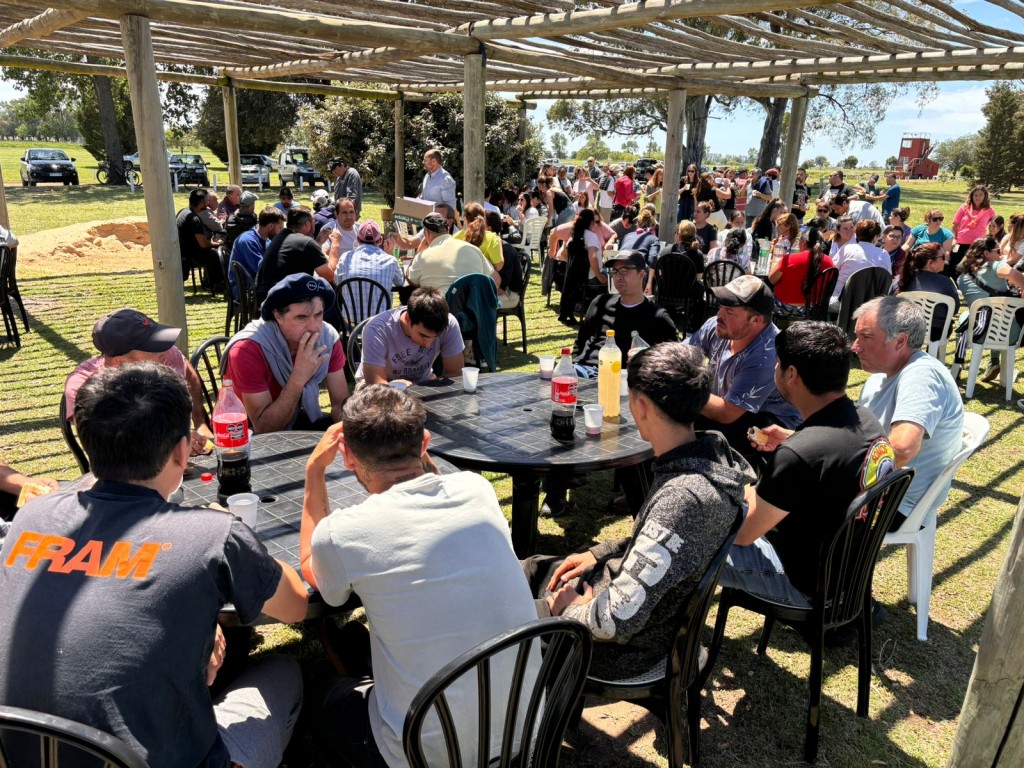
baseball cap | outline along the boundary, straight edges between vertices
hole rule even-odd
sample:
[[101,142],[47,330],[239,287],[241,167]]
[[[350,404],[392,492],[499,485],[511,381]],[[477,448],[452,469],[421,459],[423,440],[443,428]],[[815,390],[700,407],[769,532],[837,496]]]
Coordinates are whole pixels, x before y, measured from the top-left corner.
[[334,288],[323,278],[316,275],[310,275],[303,273],[296,273],[284,278],[271,288],[261,308],[261,318],[266,321],[273,320],[273,311],[282,309],[294,303],[308,301],[318,296],[322,299],[325,309],[333,305],[335,298]]
[[357,240],[361,242],[368,243],[379,244],[382,239],[381,231],[376,221],[369,220],[361,224],[357,233]]
[[433,212],[424,217],[421,223],[423,228],[434,233],[448,233],[448,227],[447,220],[439,213]]
[[624,262],[641,270],[647,269],[647,263],[645,257],[640,251],[634,250],[620,250],[618,251],[606,251],[603,256],[603,266],[608,267],[614,262]]
[[344,160],[340,157],[334,157],[329,161],[328,170],[333,171],[337,167],[344,164]]
[[250,191],[244,191],[240,198],[240,206],[249,208],[253,208],[259,201],[259,197],[254,193]]
[[157,353],[164,352],[174,345],[181,332],[180,328],[167,326],[154,321],[143,313],[131,308],[123,308],[99,319],[94,326],[92,336],[94,345],[104,356],[113,357],[124,355],[134,350]]
[[773,293],[762,279],[753,275],[742,275],[724,286],[710,288],[722,306],[733,307],[747,307],[762,314],[771,314],[774,309],[774,300]]
[[323,189],[318,189],[312,193],[311,198],[311,203],[315,204],[319,201],[329,202],[330,197],[327,191]]

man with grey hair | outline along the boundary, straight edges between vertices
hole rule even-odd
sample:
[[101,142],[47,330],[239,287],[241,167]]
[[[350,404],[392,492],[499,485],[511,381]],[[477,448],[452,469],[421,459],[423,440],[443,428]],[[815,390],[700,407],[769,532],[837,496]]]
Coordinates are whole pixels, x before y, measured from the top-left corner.
[[914,303],[898,297],[890,296],[870,300],[854,312],[856,337],[851,350],[858,355],[862,369],[873,374],[864,385],[859,400],[882,424],[894,449],[897,467],[909,466],[917,470],[912,483],[904,497],[892,529],[897,529],[932,483],[960,449],[963,420],[963,407],[957,387],[950,373],[942,363],[921,350],[927,329],[923,313]]

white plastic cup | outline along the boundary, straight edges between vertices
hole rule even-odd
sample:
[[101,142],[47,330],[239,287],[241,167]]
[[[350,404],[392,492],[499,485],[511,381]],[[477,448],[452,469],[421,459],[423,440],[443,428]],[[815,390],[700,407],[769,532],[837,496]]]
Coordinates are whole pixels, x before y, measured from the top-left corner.
[[620,375],[620,397],[627,397],[628,395],[627,370],[621,370]]
[[588,404],[583,407],[584,412],[585,428],[586,434],[592,436],[600,435],[602,429],[604,409],[603,405],[599,404]]
[[242,493],[230,496],[227,500],[228,508],[229,512],[238,517],[247,525],[252,529],[256,527],[259,498],[256,494],[250,493]]
[[539,356],[540,378],[546,380],[550,380],[553,375],[553,371],[555,364],[555,360],[554,356]]
[[462,371],[463,379],[463,388],[465,392],[471,393],[476,391],[478,382],[479,368],[475,367],[463,367]]

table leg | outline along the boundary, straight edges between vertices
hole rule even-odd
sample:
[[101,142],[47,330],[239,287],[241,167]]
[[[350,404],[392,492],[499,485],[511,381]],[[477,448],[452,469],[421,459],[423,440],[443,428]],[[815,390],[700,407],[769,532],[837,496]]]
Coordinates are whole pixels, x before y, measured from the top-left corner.
[[540,477],[534,472],[512,473],[512,511],[511,534],[514,550],[519,558],[523,558],[535,553],[539,510]]
[[638,514],[649,493],[650,486],[649,461],[645,461],[633,466],[620,469],[619,474],[620,484],[626,497],[629,507],[634,517]]

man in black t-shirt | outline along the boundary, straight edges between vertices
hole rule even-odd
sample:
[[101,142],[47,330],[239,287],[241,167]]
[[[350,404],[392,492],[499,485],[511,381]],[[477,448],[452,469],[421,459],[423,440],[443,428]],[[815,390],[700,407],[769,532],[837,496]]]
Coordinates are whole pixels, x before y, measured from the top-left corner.
[[845,183],[843,171],[837,170],[831,173],[829,179],[829,185],[822,196],[823,200],[831,202],[833,198],[840,194],[846,195],[848,200],[854,200],[859,199],[857,191],[852,187]]
[[340,257],[341,233],[333,229],[323,249],[312,237],[315,226],[312,212],[304,206],[294,206],[287,211],[286,227],[270,242],[256,276],[256,288],[257,300],[262,303],[270,289],[284,278],[293,274],[302,273],[310,275],[317,274],[333,284],[335,270]]
[[844,332],[832,324],[808,321],[791,325],[776,337],[776,386],[785,399],[798,409],[804,421],[795,432],[771,425],[751,437],[760,450],[775,452],[771,467],[747,496],[749,512],[738,534],[720,581],[721,585],[739,588],[775,603],[807,608],[815,588],[821,548],[838,531],[851,500],[895,468],[895,455],[878,420],[867,410],[854,404],[846,395],[850,348]]
[[193,266],[203,267],[204,273],[204,285],[216,290],[222,281],[220,264],[214,246],[207,236],[205,228],[199,216],[199,211],[206,208],[207,189],[195,189],[189,193],[189,207],[178,212],[176,219],[182,265],[183,279],[188,280]]
[[796,173],[795,183],[791,208],[791,212],[796,216],[799,221],[803,222],[811,199],[811,193],[810,189],[806,183],[807,177],[807,171],[803,168],[799,168]]

